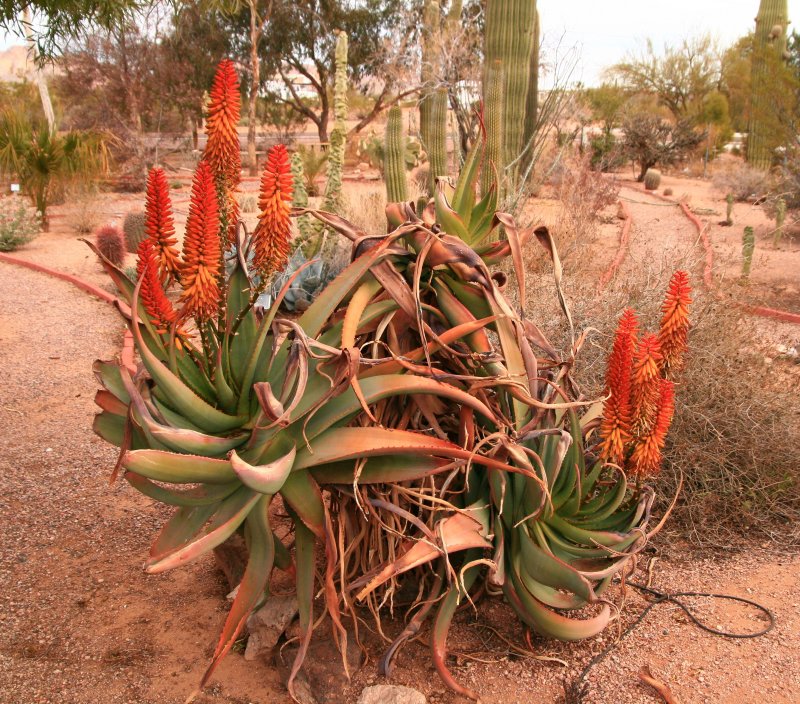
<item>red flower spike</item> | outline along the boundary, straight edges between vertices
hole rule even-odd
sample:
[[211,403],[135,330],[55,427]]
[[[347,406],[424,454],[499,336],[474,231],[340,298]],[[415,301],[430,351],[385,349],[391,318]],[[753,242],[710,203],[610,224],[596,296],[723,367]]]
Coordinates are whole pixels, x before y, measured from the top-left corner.
[[[178,320],[178,315],[165,293],[159,275],[159,267],[155,245],[149,237],[142,240],[137,251],[137,278],[142,279],[140,295],[144,307],[149,319],[158,332],[162,334],[170,334],[171,326]],[[177,336],[183,336],[183,331],[178,329]]]
[[218,65],[211,89],[206,125],[207,143],[204,158],[209,164],[215,176],[220,179],[228,189],[233,189],[239,184],[241,177],[241,160],[238,127],[241,105],[239,83],[233,62],[229,59],[223,59]]
[[687,340],[690,323],[688,314],[690,305],[692,301],[688,274],[684,271],[676,271],[671,278],[666,297],[662,308],[663,316],[661,322],[659,334],[659,341],[663,358],[661,364],[662,373],[666,375],[682,367],[687,346]]
[[216,187],[210,165],[205,161],[200,161],[194,176],[189,212],[186,225],[181,272],[181,284],[184,290],[180,297],[186,315],[192,316],[198,321],[207,320],[217,315],[221,296],[219,283],[221,250],[219,234],[220,221]]
[[176,247],[177,241],[175,234],[173,215],[169,192],[169,186],[163,169],[153,168],[149,173],[147,180],[145,211],[145,229],[153,248],[160,278],[164,285],[170,279],[178,280],[180,272],[180,264],[179,253]]
[[638,329],[638,321],[635,312],[631,309],[626,309],[621,317],[615,335],[612,351],[608,360],[606,380],[606,393],[611,395],[605,402],[600,432],[601,440],[601,456],[604,460],[621,464],[624,458],[624,450],[631,438],[631,408],[630,404],[632,364]]
[[639,435],[649,430],[655,419],[659,397],[660,377],[660,365],[662,357],[657,336],[653,334],[649,334],[642,339],[637,347],[633,362],[632,373],[631,398],[632,426],[635,435]]
[[632,474],[641,477],[648,477],[657,475],[660,470],[663,449],[668,431],[671,424],[674,412],[674,383],[668,380],[660,379],[658,407],[653,425],[648,432],[636,440],[630,460],[629,467]]
[[269,151],[266,166],[261,180],[259,200],[260,215],[258,224],[253,234],[254,252],[253,264],[263,280],[284,268],[289,258],[291,233],[290,206],[292,200],[293,182],[288,154],[285,146],[280,144],[275,146]]

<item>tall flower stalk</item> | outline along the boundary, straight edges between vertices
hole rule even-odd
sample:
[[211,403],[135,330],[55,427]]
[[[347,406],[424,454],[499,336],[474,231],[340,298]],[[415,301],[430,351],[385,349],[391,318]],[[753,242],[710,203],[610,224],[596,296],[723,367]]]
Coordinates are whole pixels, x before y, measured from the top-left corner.
[[219,234],[220,226],[220,218],[216,187],[210,164],[206,161],[200,161],[194,176],[189,213],[186,225],[181,272],[181,283],[183,290],[180,299],[184,306],[183,315],[194,317],[198,322],[210,320],[218,314],[221,294],[219,281],[220,271],[221,251]]
[[171,201],[169,195],[169,186],[163,168],[153,168],[148,174],[146,190],[145,213],[145,226],[147,238],[152,246],[157,264],[158,274],[164,285],[171,279],[177,281],[180,276],[180,256],[176,247],[177,241],[175,234],[174,222]]
[[281,144],[275,146],[269,151],[266,166],[261,180],[259,200],[259,221],[253,235],[254,258],[253,265],[260,275],[262,283],[269,277],[286,266],[289,257],[291,233],[290,211],[293,195],[293,179],[289,157],[285,146]]

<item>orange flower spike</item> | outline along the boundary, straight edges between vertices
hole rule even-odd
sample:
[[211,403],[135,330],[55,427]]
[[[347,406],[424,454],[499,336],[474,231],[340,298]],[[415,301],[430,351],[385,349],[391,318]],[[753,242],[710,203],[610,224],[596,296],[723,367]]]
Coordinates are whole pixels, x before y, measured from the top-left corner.
[[674,383],[668,380],[660,379],[658,407],[653,425],[645,435],[637,439],[630,460],[630,469],[634,475],[642,477],[654,476],[659,473],[666,438],[674,413]]
[[680,368],[683,364],[683,359],[687,346],[688,331],[690,326],[688,313],[692,301],[688,273],[679,270],[674,273],[671,279],[662,309],[663,315],[661,322],[659,334],[659,340],[662,356],[661,369],[664,374],[668,374],[672,371]]
[[216,187],[210,165],[205,161],[201,161],[198,165],[193,181],[191,198],[184,239],[183,260],[181,271],[181,284],[184,290],[179,300],[184,304],[184,313],[200,321],[215,317],[218,313],[221,294],[219,284],[221,249],[219,235],[220,221]]
[[658,338],[655,334],[649,334],[642,339],[637,347],[633,362],[631,396],[632,423],[634,434],[640,434],[650,428],[655,419],[659,397],[661,353]]
[[148,173],[146,192],[145,215],[145,227],[147,235],[154,248],[160,279],[165,284],[170,278],[178,280],[180,272],[180,264],[179,253],[176,247],[177,241],[175,233],[171,201],[169,195],[169,186],[163,169],[154,168]]
[[211,87],[206,125],[207,141],[204,159],[208,161],[215,176],[223,178],[227,187],[233,189],[239,184],[241,177],[241,161],[238,125],[240,118],[241,102],[239,82],[233,62],[229,59],[223,59],[219,64]]
[[[151,238],[144,238],[140,243],[137,253],[137,278],[142,279],[140,295],[145,310],[151,322],[158,332],[164,334],[169,334],[172,324],[176,322],[178,315],[165,293],[159,275],[159,268],[155,246]],[[183,331],[178,329],[177,336],[184,335]]]
[[604,460],[621,464],[624,458],[625,447],[630,440],[631,414],[630,400],[631,392],[631,370],[638,329],[638,321],[635,312],[631,309],[626,309],[621,317],[615,335],[612,351],[608,360],[606,380],[606,392],[611,396],[604,402],[603,416],[600,430],[601,442],[601,456]]
[[253,264],[263,280],[284,268],[288,260],[290,251],[291,229],[290,209],[293,190],[293,181],[288,154],[285,145],[279,144],[270,149],[260,186],[259,205],[260,210],[259,221],[253,235],[254,247],[254,257]]

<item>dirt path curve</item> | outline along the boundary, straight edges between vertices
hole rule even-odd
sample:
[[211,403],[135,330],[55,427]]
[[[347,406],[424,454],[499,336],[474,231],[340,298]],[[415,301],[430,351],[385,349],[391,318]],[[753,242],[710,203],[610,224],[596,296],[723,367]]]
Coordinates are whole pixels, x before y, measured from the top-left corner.
[[[116,453],[90,432],[95,384],[90,371],[93,358],[114,356],[120,344],[119,322],[110,308],[63,282],[0,263],[0,357],[4,374],[0,390],[0,584],[0,701],[4,704],[181,704],[199,681],[225,613],[225,584],[210,559],[158,577],[145,575],[141,566],[151,541],[167,513],[122,484],[109,488],[107,480]],[[654,584],[663,589],[724,592],[754,598],[776,612],[777,628],[763,639],[730,641],[698,631],[676,607],[662,605],[592,673],[585,704],[660,701],[654,693],[635,677],[645,663],[672,688],[681,704],[729,703],[786,704],[800,699],[800,560],[752,547],[748,553],[705,557],[681,552],[678,535],[664,535]],[[563,659],[569,666],[516,658],[481,626],[489,625],[502,631],[507,639],[523,643],[522,633],[505,605],[497,601],[481,605],[477,619],[468,608],[457,617],[450,644],[457,655],[451,664],[456,678],[481,691],[487,703],[562,702],[562,683],[573,676],[616,635],[613,625],[598,639],[574,645],[534,640],[538,653]],[[219,669],[213,683],[197,704],[274,704],[289,702],[274,666],[267,662],[245,662],[240,653],[232,653]],[[462,701],[446,690],[433,672],[428,652],[421,644],[412,644],[400,654],[393,681],[421,689],[431,704],[453,704]],[[376,675],[377,643],[369,642],[371,660],[347,686],[333,676],[322,702],[354,704],[364,685],[382,682]],[[764,623],[758,614],[723,602],[701,605],[712,626],[754,631]],[[619,628],[633,621],[646,602],[630,590]],[[647,228],[647,212],[639,213],[639,228]],[[317,640],[328,639],[328,627],[321,627]],[[331,658],[329,672],[338,672],[340,664]]]
[[624,200],[631,213],[633,220],[628,256],[621,266],[619,275],[623,277],[635,268],[639,276],[651,278],[665,269],[671,272],[679,268],[687,269],[699,285],[702,280],[702,262],[704,255],[699,244],[696,230],[683,214],[677,204],[669,204],[640,189],[624,184],[620,190],[620,198]]

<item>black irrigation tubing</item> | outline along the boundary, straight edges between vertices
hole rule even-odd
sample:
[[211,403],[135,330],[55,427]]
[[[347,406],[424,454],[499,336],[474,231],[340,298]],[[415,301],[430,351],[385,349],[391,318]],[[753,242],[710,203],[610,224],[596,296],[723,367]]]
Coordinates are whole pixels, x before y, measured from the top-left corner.
[[[774,614],[766,607],[752,600],[731,595],[700,592],[679,592],[671,593],[663,592],[641,584],[627,581],[627,584],[642,592],[652,595],[654,598],[641,613],[625,630],[620,637],[592,658],[576,679],[565,685],[566,701],[572,704],[581,704],[589,686],[585,680],[592,668],[600,662],[628,635],[638,626],[655,606],[664,603],[672,603],[682,609],[697,627],[714,635],[737,639],[749,639],[763,636],[774,628],[776,621]],[[756,608],[766,615],[768,623],[762,630],[750,633],[736,633],[719,630],[709,626],[702,622],[681,599],[683,597],[706,597],[736,601]]]

